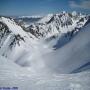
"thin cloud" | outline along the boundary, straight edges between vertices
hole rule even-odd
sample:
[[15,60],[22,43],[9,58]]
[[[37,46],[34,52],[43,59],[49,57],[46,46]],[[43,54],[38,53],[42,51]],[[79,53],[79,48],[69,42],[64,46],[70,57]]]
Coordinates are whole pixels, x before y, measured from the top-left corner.
[[74,2],[76,1],[70,1],[69,3],[70,7],[77,8],[90,9],[90,0],[83,0],[79,3]]

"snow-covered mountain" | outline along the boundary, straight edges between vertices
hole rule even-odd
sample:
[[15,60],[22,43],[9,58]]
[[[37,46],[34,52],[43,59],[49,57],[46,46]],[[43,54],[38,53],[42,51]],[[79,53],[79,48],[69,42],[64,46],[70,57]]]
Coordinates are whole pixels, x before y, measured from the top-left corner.
[[19,57],[25,53],[25,51],[29,50],[25,48],[29,46],[30,47],[28,48],[33,47],[33,43],[37,43],[36,42],[37,39],[34,37],[35,36],[29,33],[27,33],[16,23],[15,22],[13,19],[2,17],[0,17],[0,55],[1,55],[8,58],[13,60],[17,60]]
[[[44,17],[40,20],[39,19],[38,23],[34,23],[28,27],[27,28],[26,30],[30,32],[36,36],[36,37],[40,38],[45,37],[43,38],[48,38],[52,36],[59,35],[57,34],[61,35],[60,34],[62,35],[64,33],[70,32],[74,30],[76,31],[74,32],[78,31],[78,29],[79,29],[85,24],[88,19],[89,18],[85,15],[80,14],[76,13],[77,14],[62,12],[64,13],[56,14],[50,14]],[[75,30],[76,28],[77,30]]]
[[[77,34],[82,28],[90,22],[90,20],[89,16],[76,13],[76,12],[71,13],[61,12],[63,13],[55,14],[50,14],[42,18],[37,22],[37,21],[29,26],[30,27],[24,27],[24,23],[22,28],[22,25],[21,25],[11,18],[0,17],[0,31],[1,29],[0,36],[0,55],[1,55],[9,59],[14,61],[18,64],[22,66],[31,66],[31,62],[33,64],[35,58],[40,58],[40,62],[38,59],[38,63],[42,63],[42,67],[43,65],[43,61],[41,59],[42,55],[46,54],[47,56],[47,53],[52,52],[55,50],[58,50],[60,47],[60,49],[64,47],[64,45],[67,45]],[[38,18],[36,17],[32,17],[33,18]],[[32,18],[30,17],[28,17],[28,18]],[[23,16],[22,18],[24,18]]]
[[30,22],[30,25],[29,22],[27,27],[26,24],[24,20],[21,19],[27,17],[23,17],[21,18],[16,20],[16,18],[13,19],[9,17],[0,17],[0,88],[7,87],[13,88],[13,86],[17,87],[20,90],[90,90],[90,38],[89,40],[90,32],[90,16],[88,15],[83,15],[75,12],[71,13],[64,12],[57,14],[50,14],[41,18],[38,20],[35,19],[39,18],[37,17],[29,17],[26,19],[30,18],[34,18],[35,20],[33,23]]

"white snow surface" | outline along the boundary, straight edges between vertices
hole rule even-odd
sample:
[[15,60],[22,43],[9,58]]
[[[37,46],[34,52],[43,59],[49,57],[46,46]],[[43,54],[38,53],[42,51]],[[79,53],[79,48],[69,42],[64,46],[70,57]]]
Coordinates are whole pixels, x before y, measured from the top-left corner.
[[52,74],[52,75],[47,73],[47,74],[34,73],[33,71],[31,74],[31,71],[24,68],[22,68],[18,66],[10,60],[3,58],[5,57],[0,56],[0,87],[8,87],[12,88],[14,87],[18,87],[18,90],[90,90],[90,72],[88,72],[88,71],[76,74]]

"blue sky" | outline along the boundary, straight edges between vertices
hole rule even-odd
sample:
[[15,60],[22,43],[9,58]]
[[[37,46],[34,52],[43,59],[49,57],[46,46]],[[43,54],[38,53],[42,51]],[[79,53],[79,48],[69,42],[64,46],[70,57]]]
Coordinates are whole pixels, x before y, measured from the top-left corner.
[[12,15],[16,16],[25,15],[44,15],[50,13],[58,13],[62,11],[69,11],[67,12],[75,11],[87,13],[90,13],[90,0],[0,0],[0,15]]

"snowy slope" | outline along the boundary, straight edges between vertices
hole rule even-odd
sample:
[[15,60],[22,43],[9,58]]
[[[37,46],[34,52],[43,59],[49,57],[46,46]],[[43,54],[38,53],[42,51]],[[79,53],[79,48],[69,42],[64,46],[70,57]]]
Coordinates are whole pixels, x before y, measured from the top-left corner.
[[43,56],[45,60],[43,61],[46,63],[46,67],[50,68],[51,70],[51,71],[62,73],[69,73],[85,64],[89,62],[90,62],[90,53],[89,55],[90,51],[90,45],[89,47],[90,43],[89,37],[90,33],[90,24],[89,24],[85,27],[84,28],[84,29],[79,32],[78,35],[75,36],[71,41],[72,42],[70,42],[66,45],[59,49],[47,55]]
[[52,18],[53,14],[49,14],[47,15],[42,18],[40,18],[42,19],[37,22],[39,23],[47,23],[47,21],[48,21]]
[[37,40],[32,34],[28,33],[25,32],[19,25],[15,23],[13,19],[5,18],[6,17],[1,17],[0,20],[0,55],[4,56],[10,59],[15,61],[16,60],[21,57],[24,53],[28,51],[28,48],[32,49],[35,47],[32,45],[36,44]]
[[14,87],[18,88],[18,90],[90,90],[90,72],[86,71],[88,72],[84,72],[76,74],[58,74],[60,75],[54,74],[50,75],[48,74],[44,75],[35,73],[29,73],[31,72],[26,69],[25,71],[25,69],[18,66],[10,60],[8,60],[0,56],[0,88],[6,87],[4,88],[7,88],[8,87],[12,89]]
[[[41,57],[38,58],[38,62],[40,63],[37,63],[37,57],[33,57],[31,62],[29,63],[31,63],[31,67],[35,69],[36,69],[37,72],[41,71],[42,72],[46,72],[51,73],[49,72],[56,73],[70,73],[79,68],[85,64],[89,62],[90,62],[90,45],[89,47],[90,43],[89,37],[90,33],[90,24],[89,24],[83,28],[69,43],[65,45],[61,48],[56,50],[57,51],[52,51],[44,54],[42,53]],[[41,65],[40,62],[42,63],[42,67],[39,67]],[[37,67],[35,67],[36,65]]]

